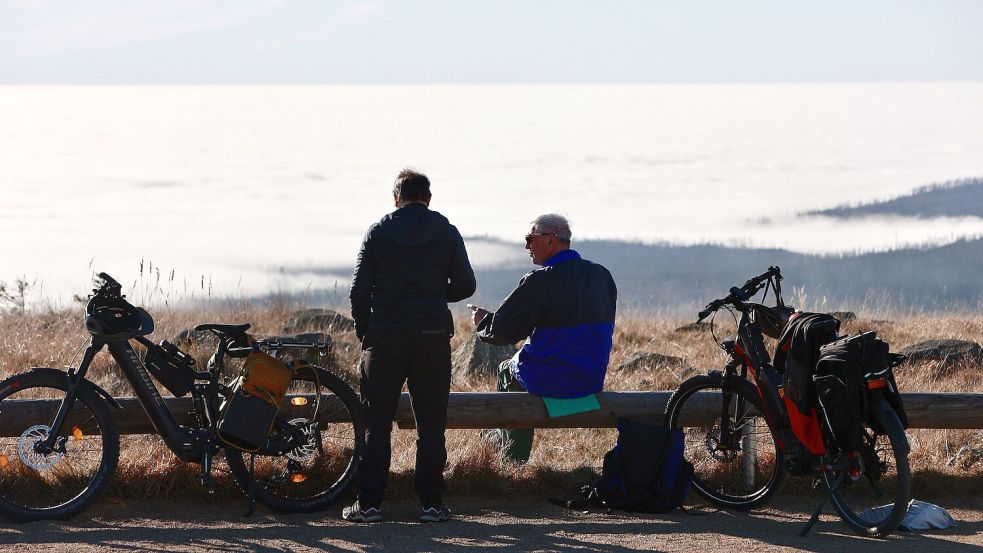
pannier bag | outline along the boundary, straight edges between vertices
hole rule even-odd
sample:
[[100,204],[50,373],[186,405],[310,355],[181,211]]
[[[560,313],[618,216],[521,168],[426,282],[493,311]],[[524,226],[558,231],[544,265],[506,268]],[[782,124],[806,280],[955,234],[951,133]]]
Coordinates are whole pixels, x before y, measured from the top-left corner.
[[633,512],[652,513],[664,513],[682,507],[693,479],[694,470],[692,464],[683,458],[684,449],[683,432],[621,418],[618,423],[619,433],[615,447],[604,455],[601,477],[594,483],[582,486],[582,498],[568,501],[550,499],[553,503],[572,509],[582,510],[591,505],[598,504],[608,510],[617,509]]
[[882,389],[884,396],[897,414],[903,426],[907,428],[907,420],[891,367],[892,359],[887,343],[877,338],[876,333],[871,331],[839,339],[820,348],[820,356],[814,376],[818,406],[830,435],[831,442],[842,451],[853,451],[857,449],[863,434],[862,424],[865,420],[876,432],[883,433],[871,411],[867,397],[867,389]]
[[165,340],[160,342],[159,346],[149,345],[144,362],[150,373],[168,390],[176,397],[183,397],[191,391],[195,379],[194,370],[195,362],[194,358],[178,349],[175,345]]
[[281,361],[267,354],[260,352],[251,352],[246,358],[241,375],[232,383],[232,392],[222,408],[222,416],[217,428],[218,436],[227,444],[238,449],[249,452],[258,451],[264,444],[273,427],[279,408],[292,376],[292,370]]
[[840,323],[837,319],[827,314],[803,313],[788,323],[780,337],[775,357],[775,368],[783,375],[783,386],[781,392],[788,413],[789,423],[796,438],[812,455],[821,455],[826,453],[825,439],[816,408],[816,396],[813,375],[819,356],[820,347],[836,339]]

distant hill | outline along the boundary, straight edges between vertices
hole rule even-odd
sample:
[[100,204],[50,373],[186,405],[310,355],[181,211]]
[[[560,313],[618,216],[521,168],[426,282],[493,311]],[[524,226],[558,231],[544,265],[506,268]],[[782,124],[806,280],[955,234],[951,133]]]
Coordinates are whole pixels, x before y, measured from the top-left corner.
[[808,212],[804,215],[821,215],[840,218],[849,218],[876,215],[893,215],[923,218],[973,216],[983,218],[983,178],[971,178],[932,185],[916,189],[910,194],[888,200],[851,206],[840,206],[824,210]]
[[[779,265],[786,278],[783,284],[786,298],[801,303],[808,309],[860,309],[866,305],[880,310],[945,309],[956,307],[978,307],[983,305],[983,239],[959,241],[946,246],[842,256],[823,256],[800,254],[777,249],[742,249],[708,245],[697,246],[657,245],[611,241],[583,241],[574,245],[584,257],[608,266],[618,285],[621,308],[648,311],[696,312],[708,301],[724,295],[731,286],[742,284],[749,277],[763,272],[771,265]],[[476,300],[490,306],[505,297],[525,272],[534,267],[528,266],[478,270],[479,290]]]
[[[960,241],[944,246],[852,255],[832,256],[805,255],[778,249],[749,249],[707,245],[687,246],[610,241],[585,241],[575,243],[575,248],[586,258],[605,265],[613,274],[619,289],[619,309],[645,313],[656,312],[694,314],[710,300],[723,296],[731,286],[742,284],[747,278],[765,271],[771,264],[780,266],[785,277],[784,292],[789,303],[806,309],[821,310],[845,309],[859,311],[866,309],[899,311],[962,308],[983,309],[983,239]],[[478,292],[469,302],[493,308],[512,290],[522,276],[535,266],[525,263],[477,270]],[[346,288],[320,298],[308,296],[307,301],[321,300],[332,305],[345,304]],[[324,274],[351,275],[350,267],[335,267],[315,270]],[[488,239],[469,238],[469,245]]]

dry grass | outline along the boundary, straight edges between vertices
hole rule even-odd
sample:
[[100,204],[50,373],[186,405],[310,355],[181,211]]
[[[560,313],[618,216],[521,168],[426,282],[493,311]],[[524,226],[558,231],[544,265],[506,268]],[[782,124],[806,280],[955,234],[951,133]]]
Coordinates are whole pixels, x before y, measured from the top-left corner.
[[[482,437],[480,431],[456,430],[446,433],[449,454],[447,476],[452,492],[506,497],[516,495],[542,497],[557,494],[570,494],[574,485],[588,480],[614,439],[614,430],[577,429],[539,430],[531,462],[521,467],[502,461],[500,455]],[[665,317],[654,319],[625,316],[618,321],[606,388],[612,390],[670,390],[693,373],[723,366],[725,358],[706,333],[674,330],[689,321]],[[87,338],[82,325],[81,308],[0,314],[0,379],[34,366],[67,367]],[[911,457],[918,497],[973,493],[983,481],[983,460],[965,453],[974,447],[983,453],[983,430],[916,430],[908,432],[913,446]],[[209,496],[197,485],[197,466],[179,463],[156,436],[125,437],[119,472],[109,494],[131,497],[186,497],[201,500]],[[276,334],[289,313],[305,306],[289,301],[272,301],[261,304],[231,300],[194,308],[153,308],[157,327],[154,339],[165,339],[200,322],[251,322],[256,334]],[[846,332],[874,329],[897,350],[916,341],[937,338],[957,338],[983,343],[983,315],[962,313],[918,314],[887,321],[885,316],[862,315],[844,326]],[[897,374],[901,388],[908,391],[983,392],[979,366],[960,366],[940,378],[931,363],[900,369]],[[411,497],[415,432],[397,429],[394,433],[392,497]],[[90,371],[89,377],[115,395],[133,395],[108,354],[101,354]],[[684,359],[684,365],[633,371],[618,370],[620,363],[637,351],[652,351]],[[335,357],[351,383],[355,384],[359,346],[351,333],[335,334]],[[222,502],[239,495],[237,490],[218,465],[216,496]],[[494,381],[472,380],[455,386],[459,390],[494,390]],[[466,321],[459,319],[455,347],[470,331]],[[190,352],[204,365],[211,351],[203,347]],[[718,332],[726,336],[734,325]]]

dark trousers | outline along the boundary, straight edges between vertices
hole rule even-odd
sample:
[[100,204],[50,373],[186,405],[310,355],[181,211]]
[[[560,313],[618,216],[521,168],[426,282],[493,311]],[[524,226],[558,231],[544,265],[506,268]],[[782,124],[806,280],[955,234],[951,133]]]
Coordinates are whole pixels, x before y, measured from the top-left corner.
[[407,383],[417,429],[415,487],[422,504],[426,506],[440,505],[446,487],[443,475],[446,459],[445,433],[451,372],[449,336],[445,330],[426,331],[370,329],[362,344],[360,395],[363,409],[367,419],[367,432],[365,448],[360,460],[357,484],[360,503],[365,507],[381,506],[387,482],[391,459],[391,435],[394,416],[403,384]]

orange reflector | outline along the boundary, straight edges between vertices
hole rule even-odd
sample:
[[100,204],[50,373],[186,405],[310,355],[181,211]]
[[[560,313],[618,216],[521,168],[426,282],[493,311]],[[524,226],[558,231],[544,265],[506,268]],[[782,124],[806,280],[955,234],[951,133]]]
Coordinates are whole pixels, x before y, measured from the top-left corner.
[[290,478],[292,483],[300,483],[305,481],[306,480],[306,476],[302,473],[296,473],[290,476]]
[[75,426],[77,427],[73,427],[72,432],[73,437],[77,440],[82,440],[84,439],[84,435],[82,431],[79,427]]
[[883,388],[887,386],[887,378],[879,378],[867,382],[867,387],[872,390],[880,388]]
[[4,454],[0,454],[0,469],[5,469],[9,465],[8,456]]
[[307,398],[303,397],[293,397],[291,400],[291,404],[295,406],[302,406],[307,405],[308,401]]

